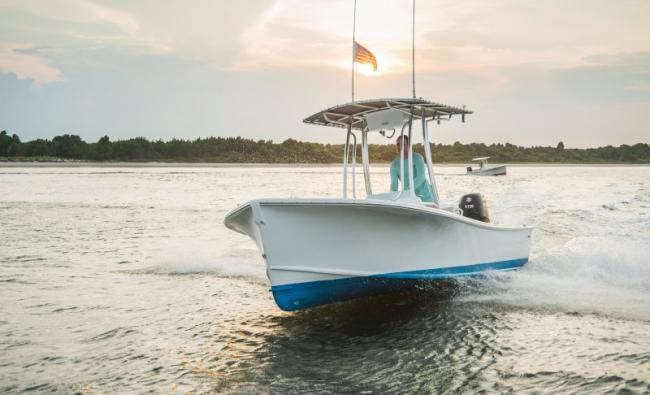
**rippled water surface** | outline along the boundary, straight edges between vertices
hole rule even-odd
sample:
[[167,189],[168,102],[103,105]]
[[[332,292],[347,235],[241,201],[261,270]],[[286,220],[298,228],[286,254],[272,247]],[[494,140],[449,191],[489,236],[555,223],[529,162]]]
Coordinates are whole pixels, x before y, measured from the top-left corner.
[[[461,167],[439,167],[438,183],[443,201],[453,203],[464,193],[480,191],[487,197],[492,218],[501,225],[535,225],[530,262],[522,270],[452,283],[432,284],[409,293],[373,298],[295,313],[280,312],[268,291],[263,261],[250,240],[223,227],[224,214],[239,204],[256,197],[339,196],[341,171],[337,168],[210,167],[166,166],[31,167],[4,165],[0,175],[0,391],[22,391],[102,393],[187,392],[267,393],[338,393],[579,392],[650,393],[650,167],[511,167],[507,177],[486,178],[461,176]],[[388,189],[387,169],[377,167],[373,179],[375,191]]]

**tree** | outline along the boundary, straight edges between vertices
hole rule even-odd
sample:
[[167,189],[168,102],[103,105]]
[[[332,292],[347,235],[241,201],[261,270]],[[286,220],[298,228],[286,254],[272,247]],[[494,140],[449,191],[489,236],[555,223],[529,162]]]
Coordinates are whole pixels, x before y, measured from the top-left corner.
[[107,160],[111,158],[112,154],[112,144],[110,141],[109,137],[105,135],[99,139],[95,146],[95,159],[100,160]]
[[[54,156],[73,159],[143,161],[151,160],[232,163],[339,163],[343,152],[343,144],[334,145],[305,142],[289,139],[277,144],[271,141],[246,139],[241,137],[213,137],[190,140],[179,139],[150,141],[142,137],[123,140],[111,141],[108,136],[104,136],[94,143],[87,143],[78,136],[66,134],[54,137],[52,141],[41,139],[24,142],[15,134],[0,131],[0,156]],[[433,144],[433,156],[435,162],[466,162],[476,156],[490,155],[495,162],[562,163],[650,163],[650,145],[645,143],[584,149],[565,149],[564,143],[560,141],[556,146],[542,146],[524,147],[507,143],[486,145],[482,143],[463,144],[458,141],[451,145]],[[395,147],[391,144],[372,144],[369,150],[371,163],[389,162],[396,156]],[[413,146],[414,152],[423,153],[423,145],[418,143]],[[361,156],[360,147],[357,147],[357,157]]]
[[20,156],[23,152],[23,145],[18,135],[14,134],[10,137],[5,130],[0,132],[0,155],[7,156]]
[[12,141],[12,137],[8,136],[6,131],[4,130],[0,132],[0,155],[5,156],[9,155],[8,154],[9,146],[10,148]]
[[23,144],[26,146],[25,151],[25,155],[34,157],[43,156],[51,156],[50,147],[49,141],[41,139],[37,139]]
[[52,141],[53,150],[53,154],[61,158],[78,159],[82,159],[86,149],[86,143],[77,135],[63,134],[65,135],[54,137]]
[[23,147],[20,139],[18,135],[17,134],[13,134],[11,138],[11,143],[8,150],[8,155],[13,156],[18,156],[22,155],[23,151]]

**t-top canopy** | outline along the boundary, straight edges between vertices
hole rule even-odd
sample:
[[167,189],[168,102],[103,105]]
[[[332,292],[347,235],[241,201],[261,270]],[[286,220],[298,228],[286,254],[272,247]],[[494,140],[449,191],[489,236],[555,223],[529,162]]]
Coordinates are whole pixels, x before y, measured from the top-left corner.
[[473,158],[472,161],[485,161],[490,158],[489,156],[487,157],[481,157]]
[[314,124],[323,126],[327,126],[347,128],[352,118],[352,128],[362,130],[366,128],[365,115],[375,112],[388,109],[397,109],[411,115],[411,110],[414,118],[430,117],[437,120],[444,120],[451,119],[452,115],[461,115],[464,122],[464,115],[468,114],[472,114],[472,112],[463,108],[454,107],[429,101],[419,98],[383,98],[357,101],[336,106],[327,109],[319,112],[303,120],[304,123]]

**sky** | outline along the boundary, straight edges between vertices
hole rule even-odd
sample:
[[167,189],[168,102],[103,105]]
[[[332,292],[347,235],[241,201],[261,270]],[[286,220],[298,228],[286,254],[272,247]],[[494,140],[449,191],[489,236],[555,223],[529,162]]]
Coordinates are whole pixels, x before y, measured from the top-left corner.
[[[326,143],[343,143],[343,130],[302,124],[302,119],[325,108],[350,101],[350,66],[353,0],[256,0],[236,1],[193,0],[166,2],[147,0],[0,0],[0,128],[19,135],[25,141],[70,132],[92,142],[107,134],[114,140],[141,136],[154,139],[236,136],[280,142],[288,138]],[[568,147],[590,147],[650,142],[650,0],[555,0],[417,0],[415,24],[416,96],[475,111],[465,122],[446,122],[431,128],[432,140],[440,143],[473,142],[555,146],[561,140]],[[374,73],[363,65],[357,67],[356,99],[411,96],[411,0],[357,0],[356,39],[378,57],[378,71]],[[388,143],[383,137],[373,134],[371,143]]]

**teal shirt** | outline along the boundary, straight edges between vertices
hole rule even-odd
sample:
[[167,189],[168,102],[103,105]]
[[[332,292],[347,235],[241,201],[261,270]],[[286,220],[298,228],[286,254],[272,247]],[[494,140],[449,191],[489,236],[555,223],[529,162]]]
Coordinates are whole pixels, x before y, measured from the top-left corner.
[[[415,194],[423,201],[429,202],[433,201],[433,195],[431,186],[425,176],[425,165],[423,157],[418,153],[413,153],[413,178],[415,186]],[[390,167],[391,181],[391,191],[397,191],[400,177],[400,158],[398,155],[391,163]],[[404,159],[404,179],[405,190],[409,190],[409,184],[408,159]]]

